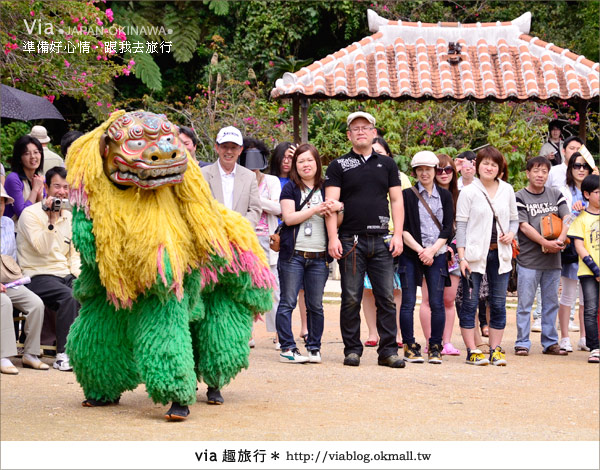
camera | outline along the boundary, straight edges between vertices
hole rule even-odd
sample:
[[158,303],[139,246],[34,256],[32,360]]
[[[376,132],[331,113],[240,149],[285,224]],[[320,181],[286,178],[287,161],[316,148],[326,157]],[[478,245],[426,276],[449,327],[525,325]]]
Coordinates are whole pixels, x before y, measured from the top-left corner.
[[307,236],[307,237],[312,236],[312,223],[310,222],[306,222],[304,229],[304,235]]
[[51,212],[60,212],[61,209],[70,210],[71,210],[71,205],[69,199],[64,199],[54,198],[50,206],[43,205],[43,210]]

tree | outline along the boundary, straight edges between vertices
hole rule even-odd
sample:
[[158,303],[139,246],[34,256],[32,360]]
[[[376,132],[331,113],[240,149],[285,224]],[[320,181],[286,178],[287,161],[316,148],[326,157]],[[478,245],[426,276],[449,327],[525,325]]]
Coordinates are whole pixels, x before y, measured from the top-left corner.
[[66,96],[85,100],[91,112],[99,118],[113,109],[113,79],[120,75],[130,73],[133,64],[124,63],[116,53],[126,37],[114,21],[112,9],[102,9],[93,2],[57,0],[52,2],[26,1],[0,2],[1,22],[0,38],[4,47],[4,53],[0,57],[0,65],[3,69],[2,82],[26,91],[43,96],[52,102]]

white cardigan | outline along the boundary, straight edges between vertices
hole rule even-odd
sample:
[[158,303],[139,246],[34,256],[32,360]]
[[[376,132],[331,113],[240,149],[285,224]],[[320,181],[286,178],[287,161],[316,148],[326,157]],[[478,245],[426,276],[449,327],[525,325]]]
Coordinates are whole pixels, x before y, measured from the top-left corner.
[[[479,179],[475,179],[472,183],[461,190],[457,203],[456,222],[467,222],[465,253],[465,258],[469,264],[471,271],[484,274],[486,270],[487,257],[491,238],[493,213],[482,191],[487,194],[493,206],[503,230],[509,231],[510,221],[518,221],[518,215],[515,194],[512,186],[499,179],[499,185],[494,198],[489,197],[487,191]],[[511,271],[512,246],[502,243],[498,243],[499,269],[499,275]],[[499,238],[502,232],[497,224],[496,228]]]
[[[263,211],[267,213],[267,221],[269,230],[269,234],[273,234],[278,226],[279,221],[277,216],[281,214],[280,198],[281,190],[281,184],[279,178],[273,175],[264,174],[264,176],[268,191],[269,197],[267,198],[261,196],[260,199]],[[269,266],[277,265],[279,253],[269,249]]]

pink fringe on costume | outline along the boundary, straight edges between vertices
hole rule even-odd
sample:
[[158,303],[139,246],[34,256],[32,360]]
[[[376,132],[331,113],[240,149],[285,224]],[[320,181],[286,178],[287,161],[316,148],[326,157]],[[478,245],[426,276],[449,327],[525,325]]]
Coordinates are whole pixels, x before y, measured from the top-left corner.
[[83,209],[86,216],[86,218],[90,219],[89,206],[88,197],[87,193],[84,188],[83,183],[81,183],[79,187],[76,189],[71,188],[70,190],[69,199],[72,205],[77,206],[81,209]]
[[276,280],[274,276],[268,268],[262,264],[256,254],[251,251],[240,251],[238,247],[230,243],[230,248],[233,255],[231,263],[223,267],[218,268],[206,266],[201,268],[202,278],[202,287],[212,283],[216,283],[218,278],[218,274],[227,271],[239,275],[240,271],[249,273],[251,277],[253,285],[260,288],[276,288]]

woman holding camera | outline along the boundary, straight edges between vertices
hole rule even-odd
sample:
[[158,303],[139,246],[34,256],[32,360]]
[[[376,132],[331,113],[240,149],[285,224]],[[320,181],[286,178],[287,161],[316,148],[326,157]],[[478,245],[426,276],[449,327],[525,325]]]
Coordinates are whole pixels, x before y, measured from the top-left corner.
[[[518,215],[513,187],[500,179],[501,172],[506,171],[503,156],[496,148],[489,146],[478,151],[476,161],[476,172],[479,178],[462,190],[458,198],[456,219],[457,227],[456,237],[460,268],[462,276],[463,301],[459,314],[461,332],[467,351],[467,363],[474,365],[486,365],[490,363],[500,366],[506,365],[505,354],[500,346],[506,322],[506,294],[511,267],[512,251],[512,242],[518,229]],[[490,316],[489,333],[490,355],[489,359],[476,347],[474,335],[476,310],[478,306],[479,293],[482,277],[487,273],[489,286]]]
[[[324,318],[322,301],[325,284],[329,275],[327,248],[328,243],[324,217],[334,212],[338,212],[343,209],[343,204],[338,201],[325,201],[323,183],[321,158],[316,148],[309,144],[302,144],[295,150],[290,171],[290,181],[283,188],[280,199],[283,221],[286,225],[280,233],[280,249],[278,266],[280,278],[280,301],[276,316],[276,324],[279,341],[281,345],[280,362],[301,363],[307,362],[321,363],[320,347],[324,324]],[[297,347],[292,333],[291,320],[292,312],[295,308],[299,290],[303,283],[307,310],[308,334],[306,343],[308,357],[301,354]]]

